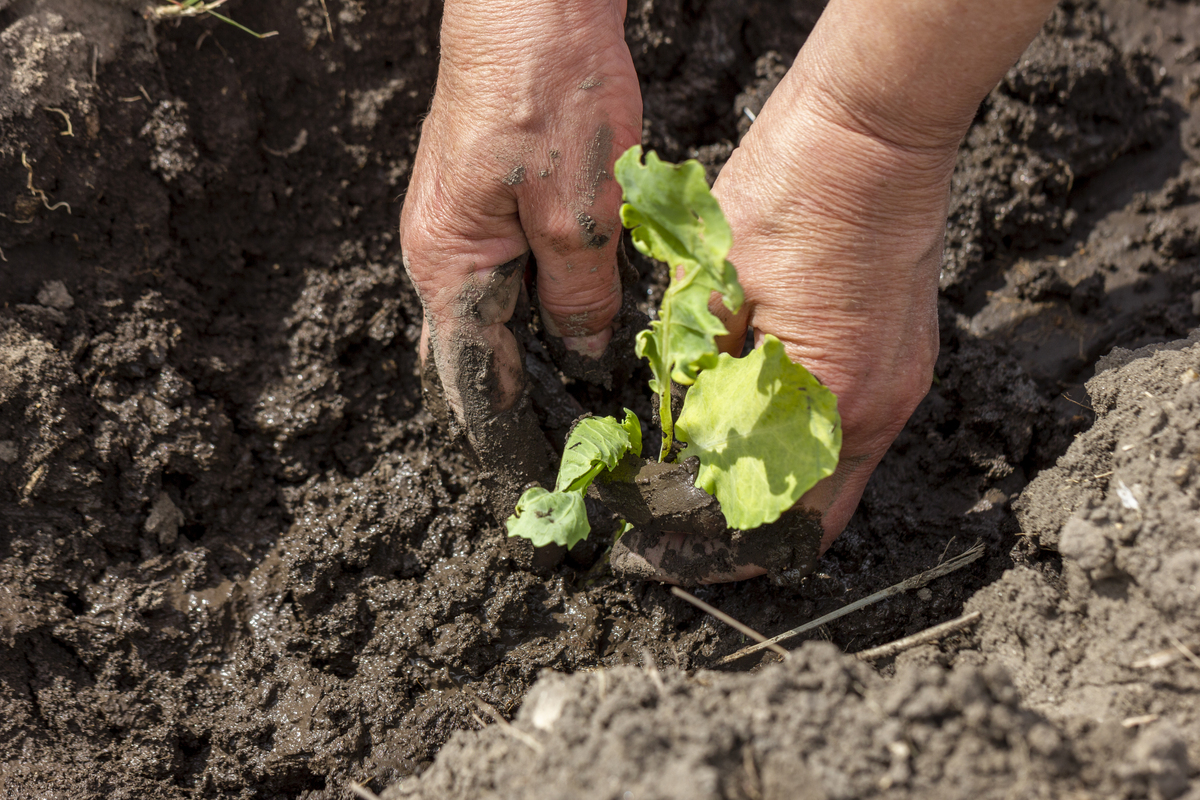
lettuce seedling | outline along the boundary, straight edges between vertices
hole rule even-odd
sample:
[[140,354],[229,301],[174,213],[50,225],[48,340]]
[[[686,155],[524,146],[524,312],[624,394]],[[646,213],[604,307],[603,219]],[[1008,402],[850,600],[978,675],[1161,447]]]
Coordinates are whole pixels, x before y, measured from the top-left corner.
[[703,167],[695,160],[676,165],[662,162],[653,151],[647,155],[644,167],[640,162],[641,147],[633,147],[616,162],[615,171],[626,201],[619,212],[637,250],[668,265],[671,277],[661,305],[659,318],[637,336],[635,352],[648,360],[654,377],[649,384],[658,397],[663,439],[659,460],[666,460],[674,441],[670,395],[671,381],[687,386],[693,385],[700,370],[715,366],[718,352],[715,338],[728,332],[718,318],[707,309],[712,292],[720,294],[725,307],[736,314],[743,302],[743,293],[733,265],[725,258],[732,246],[732,233],[705,179]]
[[[712,294],[717,292],[726,308],[736,313],[744,299],[734,266],[726,259],[733,243],[730,228],[706,182],[703,167],[695,160],[676,165],[667,163],[635,146],[616,160],[615,175],[625,194],[620,216],[639,252],[668,264],[671,277],[657,319],[636,338],[635,352],[648,360],[653,375],[649,386],[658,397],[662,439],[659,462],[669,459],[675,438],[685,445],[679,458],[697,457],[700,464],[695,485],[717,498],[729,529],[748,530],[776,520],[810,488],[835,470],[842,440],[836,397],[801,365],[791,362],[778,338],[766,335],[761,345],[742,359],[719,353],[715,340],[728,332],[708,307]],[[590,417],[581,421],[569,435],[554,492],[535,486],[523,494],[507,524],[509,535],[529,538],[536,546],[553,542],[571,547],[590,533],[583,497],[596,478],[616,479],[612,473],[627,453],[641,456],[640,423],[628,409],[624,420]],[[671,382],[690,387],[677,423],[672,419]]]
[[624,422],[619,422],[611,417],[586,417],[577,423],[568,436],[554,491],[550,492],[539,486],[531,487],[519,498],[514,515],[507,520],[508,535],[528,538],[536,547],[554,543],[570,548],[590,534],[584,498],[587,489],[599,474],[613,470],[626,454],[641,455],[642,441],[640,422],[634,413],[626,408]]

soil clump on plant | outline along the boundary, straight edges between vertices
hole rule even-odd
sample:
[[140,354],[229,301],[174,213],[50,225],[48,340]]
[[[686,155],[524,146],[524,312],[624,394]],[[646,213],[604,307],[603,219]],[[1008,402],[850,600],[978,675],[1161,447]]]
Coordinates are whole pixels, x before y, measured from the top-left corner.
[[[1200,92],[1200,6],[1175,2],[1065,4],[981,109],[956,167],[935,385],[879,469],[847,531],[805,579],[700,588],[699,597],[770,636],[925,570],[983,540],[988,554],[964,570],[823,627],[784,665],[768,653],[717,672],[705,668],[743,645],[742,636],[654,584],[613,577],[603,536],[539,565],[495,523],[484,479],[423,404],[416,350],[422,317],[402,265],[395,223],[435,76],[440,5],[422,0],[313,0],[225,6],[243,24],[280,35],[262,42],[209,18],[148,25],[140,0],[0,0],[0,795],[16,798],[348,798],[351,780],[393,797],[791,797],[803,786],[815,797],[1033,796],[1200,797],[1200,526],[1200,344],[1186,337],[1200,322],[1200,121],[1190,112]],[[644,86],[646,146],[672,161],[696,156],[715,174],[817,19],[820,3],[632,2],[626,33]],[[556,375],[556,349],[530,313],[517,319],[535,390],[531,405],[556,447],[581,412],[652,414],[643,370],[626,359],[607,388]],[[871,665],[848,656],[973,610],[983,612],[975,628]],[[634,257],[625,336],[661,297],[665,275]]]

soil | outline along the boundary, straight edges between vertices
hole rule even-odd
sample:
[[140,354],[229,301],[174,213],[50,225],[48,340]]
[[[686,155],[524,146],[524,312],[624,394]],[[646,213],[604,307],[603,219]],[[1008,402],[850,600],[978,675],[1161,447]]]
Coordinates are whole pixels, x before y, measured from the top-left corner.
[[[402,268],[395,222],[436,71],[439,5],[429,0],[301,0],[225,7],[241,23],[280,35],[261,41],[210,18],[148,23],[143,0],[0,0],[0,796],[16,798],[349,798],[352,780],[389,797],[1095,797],[1200,798],[1200,341],[1187,338],[1200,316],[1200,5],[1167,0],[1065,4],[981,109],[957,165],[941,305],[942,345],[935,385],[875,475],[849,528],[808,577],[777,585],[767,578],[696,590],[699,597],[766,634],[779,633],[928,568],[982,540],[987,555],[965,569],[821,628],[783,665],[770,653],[717,672],[705,667],[742,646],[742,636],[654,584],[613,577],[600,542],[576,548],[557,564],[537,564],[495,524],[482,477],[424,406],[416,354],[421,312]],[[631,2],[627,34],[644,87],[646,145],[669,159],[698,157],[715,173],[815,21],[819,2]],[[533,317],[523,322],[533,376],[553,399],[532,407],[557,442],[580,411],[651,413],[634,366],[607,388],[556,378]],[[847,656],[976,609],[983,617],[974,628],[871,664]],[[663,274],[639,259],[629,293],[644,314],[662,292]]]

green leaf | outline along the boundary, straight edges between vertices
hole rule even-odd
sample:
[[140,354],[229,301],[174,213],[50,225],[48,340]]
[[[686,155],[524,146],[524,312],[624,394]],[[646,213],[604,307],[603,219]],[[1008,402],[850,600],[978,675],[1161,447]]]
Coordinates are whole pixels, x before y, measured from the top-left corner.
[[519,536],[529,539],[535,546],[540,547],[553,543],[570,548],[587,537],[590,531],[583,495],[581,491],[549,492],[538,485],[525,491],[518,500],[514,515],[505,520],[509,536]]
[[629,436],[630,444],[627,452],[631,452],[636,456],[640,457],[642,450],[642,434],[640,421],[634,413],[628,409],[624,409],[626,417],[621,424]]
[[589,417],[580,421],[571,432],[566,443],[556,483],[556,491],[584,491],[601,472],[613,469],[625,454],[632,451],[639,456],[641,452],[641,432],[639,420],[632,411],[625,409],[625,419],[621,423],[611,417]]
[[693,159],[678,165],[661,161],[653,151],[645,156],[645,164],[641,164],[642,149],[636,146],[626,151],[615,163],[614,173],[624,192],[625,205],[621,208],[622,223],[630,229],[635,247],[647,256],[666,262],[670,269],[670,285],[664,296],[658,319],[637,337],[637,355],[649,359],[655,378],[652,387],[660,395],[669,390],[669,378],[683,385],[692,385],[699,370],[715,365],[717,351],[715,337],[727,333],[720,320],[707,310],[712,291],[721,294],[725,307],[736,313],[744,299],[733,265],[726,258],[732,244],[731,230],[705,179],[703,166]]
[[615,468],[627,453],[641,454],[642,441],[640,423],[632,411],[625,409],[625,419],[619,422],[614,417],[588,417],[578,422],[568,437],[556,482],[556,491],[550,492],[541,487],[531,487],[519,498],[514,515],[506,520],[508,535],[525,537],[538,547],[554,543],[570,548],[588,536],[591,531],[583,496],[593,480],[601,474]]
[[696,485],[718,498],[729,528],[747,530],[775,520],[821,479],[832,474],[837,464],[842,435],[836,397],[801,365],[790,362],[779,339],[768,335],[761,346],[740,360],[722,353],[715,367],[702,372],[689,392],[677,425],[678,438],[688,444],[680,458],[696,456],[701,460]]

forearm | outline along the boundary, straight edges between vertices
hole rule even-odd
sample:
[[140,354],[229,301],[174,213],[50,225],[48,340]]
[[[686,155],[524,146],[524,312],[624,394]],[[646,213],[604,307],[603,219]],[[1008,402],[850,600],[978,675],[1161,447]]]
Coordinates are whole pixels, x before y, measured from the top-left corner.
[[499,65],[520,63],[528,58],[531,47],[556,45],[560,47],[564,60],[576,55],[571,48],[574,39],[582,44],[598,30],[622,30],[627,5],[626,0],[446,0],[441,31],[442,58],[461,52],[470,52],[475,63],[482,59]]
[[[979,105],[1036,34],[1053,5],[1053,0],[1015,0],[1002,4],[960,0],[831,0],[809,39],[733,158],[759,177],[759,187],[719,181],[720,197],[733,214],[763,205],[755,191],[771,198],[782,224],[798,216],[865,233],[861,242],[830,229],[808,231],[815,240],[824,237],[853,245],[862,263],[891,264],[906,241],[910,249],[898,262],[912,266],[925,263],[924,252],[939,248],[946,212],[947,190],[958,146]],[[921,270],[884,269],[891,280],[927,280]],[[840,280],[837,269],[811,279]]]
[[450,104],[470,115],[504,114],[514,131],[536,128],[546,120],[546,109],[562,104],[565,91],[577,92],[608,84],[624,92],[637,92],[637,86],[612,74],[611,65],[628,58],[623,29],[626,0],[447,0],[442,21],[439,73],[434,105]]
[[793,93],[806,93],[808,102],[825,100],[850,119],[844,123],[862,132],[904,146],[933,148],[956,145],[973,118],[978,105],[1025,49],[1055,4],[1054,0],[1011,0],[1001,3],[978,0],[832,0],[797,60],[796,72],[806,77],[802,85],[789,87]]

